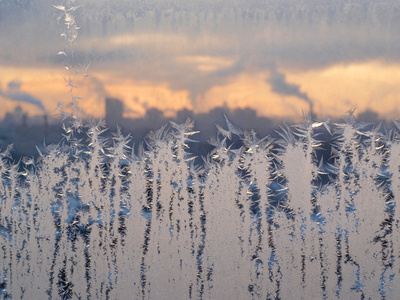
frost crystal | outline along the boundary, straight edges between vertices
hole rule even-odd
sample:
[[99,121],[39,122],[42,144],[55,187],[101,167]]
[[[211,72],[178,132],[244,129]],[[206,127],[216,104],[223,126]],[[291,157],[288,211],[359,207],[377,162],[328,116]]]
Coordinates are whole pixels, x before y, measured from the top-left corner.
[[[0,277],[3,297],[19,299],[62,299],[81,298],[114,299],[166,298],[177,299],[262,299],[271,298],[290,299],[294,293],[301,299],[361,299],[394,298],[400,286],[399,262],[400,248],[398,203],[400,183],[400,143],[397,133],[383,135],[377,130],[363,131],[351,122],[342,124],[310,123],[281,129],[280,139],[258,138],[254,132],[243,132],[226,119],[228,130],[218,125],[218,133],[211,143],[215,146],[202,165],[197,167],[188,143],[194,142],[194,123],[190,120],[183,124],[172,123],[148,135],[146,151],[141,154],[130,154],[130,137],[123,136],[119,130],[110,140],[103,137],[103,122],[91,124],[87,130],[88,142],[84,143],[73,136],[76,129],[83,130],[81,125],[63,127],[69,138],[61,145],[47,147],[38,160],[26,159],[15,165],[8,149],[0,154],[0,234],[1,244]],[[242,141],[240,148],[234,148],[230,140],[234,134]],[[331,147],[331,157],[324,157],[319,154],[324,147]],[[324,135],[331,140],[327,145],[320,138]]]

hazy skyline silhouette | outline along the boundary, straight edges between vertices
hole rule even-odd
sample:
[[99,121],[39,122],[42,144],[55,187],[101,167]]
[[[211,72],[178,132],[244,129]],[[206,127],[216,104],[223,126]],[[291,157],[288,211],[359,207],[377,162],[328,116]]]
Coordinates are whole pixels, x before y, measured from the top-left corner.
[[[232,109],[250,107],[260,115],[270,117],[285,116],[302,120],[302,111],[311,109],[320,116],[337,117],[356,106],[358,112],[369,110],[375,111],[383,118],[400,116],[397,103],[400,93],[398,86],[400,50],[399,2],[392,0],[376,1],[310,1],[306,2],[290,1],[221,1],[217,3],[205,0],[192,5],[180,0],[154,3],[133,1],[121,1],[114,3],[103,1],[87,1],[74,5],[74,10],[69,13],[73,20],[67,32],[63,11],[43,0],[31,1],[0,2],[0,65],[4,71],[0,76],[4,91],[8,82],[18,80],[24,92],[41,101],[46,110],[51,111],[61,102],[67,102],[69,88],[62,87],[62,77],[71,78],[79,89],[73,91],[87,100],[82,103],[86,112],[97,117],[104,113],[102,100],[105,95],[120,98],[127,107],[126,112],[132,116],[144,116],[145,106],[158,108],[165,113],[186,108],[202,114],[226,103]],[[12,111],[15,107],[12,98],[1,94],[0,101],[5,110]],[[31,106],[32,114],[40,113],[41,108]],[[66,31],[70,40],[64,40]]]

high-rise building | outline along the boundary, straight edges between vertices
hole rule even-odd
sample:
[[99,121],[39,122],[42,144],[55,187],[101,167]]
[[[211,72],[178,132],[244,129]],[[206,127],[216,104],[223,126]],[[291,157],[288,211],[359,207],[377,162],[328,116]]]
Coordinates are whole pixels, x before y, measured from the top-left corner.
[[120,123],[123,119],[123,112],[124,108],[123,106],[123,102],[115,98],[106,98],[105,101],[106,106],[105,109],[106,113],[105,118],[107,125],[110,128],[115,128],[117,124],[122,124]]

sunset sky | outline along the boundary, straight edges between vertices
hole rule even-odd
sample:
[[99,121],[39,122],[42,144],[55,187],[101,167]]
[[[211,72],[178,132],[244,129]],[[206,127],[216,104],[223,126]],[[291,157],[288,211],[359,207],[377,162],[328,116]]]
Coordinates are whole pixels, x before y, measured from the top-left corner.
[[[80,104],[88,114],[97,117],[104,115],[104,100],[106,96],[120,98],[124,103],[126,117],[142,117],[148,108],[159,108],[167,116],[173,116],[176,111],[185,108],[198,112],[206,112],[223,104],[231,109],[251,107],[260,116],[301,119],[303,113],[312,107],[318,118],[338,117],[355,107],[357,114],[369,110],[377,112],[381,118],[400,118],[400,4],[396,1],[326,1],[322,0],[306,1],[231,1],[225,0],[177,1],[112,1],[77,0],[70,3],[75,8],[67,13],[43,0],[31,1],[21,0],[13,2],[0,1],[0,118],[19,105],[31,115],[51,114],[60,102],[70,102],[71,95],[83,98]],[[61,35],[67,31],[66,17],[72,18],[78,28],[72,43],[66,43]],[[67,86],[70,81],[77,88],[72,90]]]

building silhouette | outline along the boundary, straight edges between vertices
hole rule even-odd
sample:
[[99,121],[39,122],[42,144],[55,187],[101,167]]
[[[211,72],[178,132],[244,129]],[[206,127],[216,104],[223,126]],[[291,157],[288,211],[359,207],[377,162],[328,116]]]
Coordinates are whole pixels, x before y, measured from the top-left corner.
[[120,125],[123,120],[123,110],[124,112],[123,102],[115,98],[106,98],[105,101],[106,106],[105,109],[106,113],[105,120],[109,128],[115,128],[118,123]]

